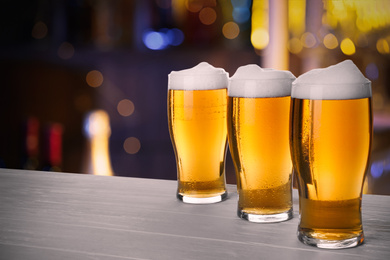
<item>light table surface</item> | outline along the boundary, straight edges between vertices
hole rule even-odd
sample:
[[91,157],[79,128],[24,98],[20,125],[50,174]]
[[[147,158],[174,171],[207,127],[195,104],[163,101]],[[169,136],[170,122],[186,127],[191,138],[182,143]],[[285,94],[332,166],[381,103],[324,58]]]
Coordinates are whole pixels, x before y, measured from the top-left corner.
[[333,250],[319,249],[305,245],[298,241],[296,234],[298,222],[298,194],[294,189],[294,219],[276,224],[256,224],[239,219],[236,214],[237,194],[235,185],[228,185],[229,198],[221,203],[206,205],[198,205],[184,204],[175,198],[177,181],[121,177],[109,177],[78,174],[0,169],[0,259],[35,259],[39,260],[52,259],[201,259],[269,259],[390,259],[390,196],[363,195],[363,226],[366,240],[365,244],[351,249]]

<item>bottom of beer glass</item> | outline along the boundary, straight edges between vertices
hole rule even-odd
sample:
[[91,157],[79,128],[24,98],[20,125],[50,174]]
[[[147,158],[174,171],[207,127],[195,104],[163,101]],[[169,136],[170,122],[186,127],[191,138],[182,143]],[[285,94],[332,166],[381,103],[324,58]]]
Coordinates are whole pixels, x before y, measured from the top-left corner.
[[239,217],[246,220],[250,222],[259,223],[273,223],[286,221],[292,218],[293,216],[293,210],[291,209],[287,211],[282,213],[274,214],[261,215],[248,213],[238,209],[237,213]]
[[206,197],[202,197],[196,196],[198,197],[192,196],[188,196],[177,193],[177,198],[185,203],[194,204],[210,204],[220,202],[226,199],[228,194],[226,190],[225,192],[216,196]]
[[304,244],[320,248],[327,249],[341,249],[355,247],[363,243],[364,241],[364,236],[363,232],[354,237],[341,240],[333,240],[314,238],[312,234],[309,233],[311,232],[306,232],[298,230],[298,239]]

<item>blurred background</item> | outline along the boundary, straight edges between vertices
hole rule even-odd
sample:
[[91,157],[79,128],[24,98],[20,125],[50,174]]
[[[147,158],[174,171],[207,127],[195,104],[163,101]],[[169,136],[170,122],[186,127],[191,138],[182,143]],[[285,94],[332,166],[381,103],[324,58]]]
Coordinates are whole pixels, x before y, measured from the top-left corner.
[[[328,66],[350,58],[373,84],[374,138],[371,164],[368,169],[365,193],[390,194],[390,0],[331,1],[311,0],[28,0],[22,1],[2,0],[0,10],[0,67],[1,85],[0,167],[149,178],[176,179],[176,165],[168,130],[167,115],[167,76],[171,71],[192,67],[203,61],[224,69],[233,75],[238,67],[251,63],[266,67],[289,70],[297,77],[310,69]],[[227,183],[235,183],[235,175],[231,157],[227,154]]]

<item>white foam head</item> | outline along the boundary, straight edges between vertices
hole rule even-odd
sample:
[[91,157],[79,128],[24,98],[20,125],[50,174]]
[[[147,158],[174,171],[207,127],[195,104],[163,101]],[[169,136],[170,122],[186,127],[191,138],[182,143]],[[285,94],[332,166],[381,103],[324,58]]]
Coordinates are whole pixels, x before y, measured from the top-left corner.
[[249,64],[238,68],[235,74],[229,79],[228,95],[232,97],[245,97],[249,98],[264,97],[277,97],[290,96],[291,92],[291,84],[295,77],[291,72],[271,69],[264,69],[257,65],[253,64]]
[[371,87],[371,83],[359,70],[351,60],[346,60],[340,63],[321,69],[314,69],[303,74],[294,81],[292,85],[292,92],[291,96],[294,98],[307,99],[332,100],[345,99],[354,99],[370,97],[372,96]]
[[201,62],[196,66],[192,68],[179,71],[172,71],[168,76],[168,89],[183,90],[199,90],[220,89],[227,88],[228,82],[228,73],[224,69],[220,68],[216,68],[206,62]]

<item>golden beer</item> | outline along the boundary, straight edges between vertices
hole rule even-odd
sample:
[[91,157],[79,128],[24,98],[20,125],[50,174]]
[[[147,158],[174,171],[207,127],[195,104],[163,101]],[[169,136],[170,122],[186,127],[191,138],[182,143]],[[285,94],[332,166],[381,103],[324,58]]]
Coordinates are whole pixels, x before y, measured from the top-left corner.
[[291,178],[292,166],[289,143],[290,109],[291,96],[281,97],[228,97],[228,133],[229,145],[237,176],[237,187],[239,195],[238,210],[238,215],[242,218],[255,222],[274,222],[286,220],[292,217],[292,187]]
[[227,195],[225,185],[225,159],[227,147],[227,125],[226,121],[227,105],[227,88],[221,89],[199,90],[185,90],[169,89],[168,94],[168,116],[170,133],[176,156],[178,176],[178,189],[177,194],[178,198],[190,203],[200,203],[215,202],[223,200]]
[[291,149],[294,168],[297,173],[300,199],[300,223],[298,229],[298,236],[301,241],[307,244],[325,248],[339,248],[355,246],[362,243],[364,239],[361,218],[361,202],[362,188],[369,159],[372,136],[372,122],[371,97],[339,100],[320,100],[293,98],[291,114],[292,120],[291,143]]

